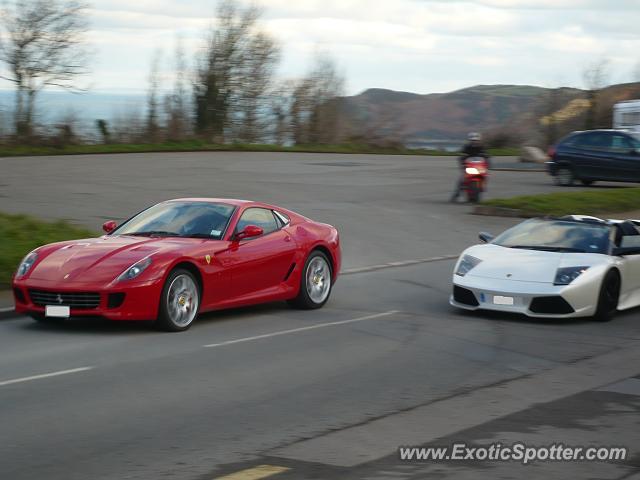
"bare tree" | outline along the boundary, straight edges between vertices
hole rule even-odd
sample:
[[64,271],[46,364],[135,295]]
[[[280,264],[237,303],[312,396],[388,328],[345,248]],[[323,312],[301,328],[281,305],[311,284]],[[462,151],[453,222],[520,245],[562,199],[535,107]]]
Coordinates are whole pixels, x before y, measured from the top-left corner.
[[244,9],[240,9],[234,0],[222,0],[218,7],[217,14],[217,27],[211,29],[203,54],[199,60],[199,64],[194,85],[194,93],[196,108],[196,128],[199,133],[214,141],[224,141],[224,129],[228,124],[230,106],[237,91],[240,67],[244,59],[246,45],[259,14],[258,10],[254,6]]
[[268,95],[268,110],[273,119],[269,133],[270,136],[276,145],[285,145],[293,142],[292,135],[292,119],[291,115],[292,109],[292,105],[294,98],[293,94],[296,87],[296,82],[292,80],[285,80],[273,85]]
[[188,129],[189,117],[187,110],[188,103],[186,87],[187,75],[187,64],[182,39],[178,37],[175,44],[174,61],[175,76],[174,80],[173,91],[165,97],[165,108],[167,116],[167,136],[169,140],[182,140],[187,134]]
[[6,70],[0,77],[13,83],[16,89],[15,118],[15,128],[18,135],[31,135],[36,97],[39,92],[50,85],[73,91],[79,90],[75,82],[78,76],[87,73],[88,50],[84,47],[84,34],[88,27],[86,16],[87,4],[74,0],[17,0],[1,10],[0,20],[3,30],[0,40],[0,60],[5,64]]
[[111,134],[109,129],[109,125],[107,121],[103,119],[97,119],[95,123],[101,139],[103,144],[107,144],[111,143]]
[[149,87],[147,95],[147,121],[146,134],[150,143],[157,143],[160,128],[159,125],[159,109],[158,92],[160,81],[160,76],[159,67],[161,55],[160,50],[156,50],[153,57],[148,80],[149,82]]
[[585,129],[592,129],[600,126],[597,119],[599,111],[599,103],[602,90],[608,85],[610,73],[610,64],[608,59],[599,59],[586,67],[583,72],[583,79],[587,90],[587,94],[590,105],[585,118]]
[[272,84],[274,71],[279,58],[279,49],[274,40],[267,34],[258,31],[247,43],[247,47],[240,71],[238,86],[238,101],[232,117],[239,126],[236,137],[242,141],[253,143],[264,140],[265,129],[264,118],[266,114],[265,107],[267,100],[267,92]]
[[204,52],[199,60],[194,87],[196,118],[196,129],[202,135],[213,141],[238,140],[254,142],[264,138],[263,123],[261,119],[267,103],[267,92],[272,82],[274,70],[279,58],[279,49],[274,40],[264,32],[260,31],[258,23],[260,12],[254,5],[242,9],[235,0],[222,0],[218,7],[216,27],[211,29]]
[[9,134],[7,124],[8,118],[7,111],[4,107],[4,105],[0,105],[0,144]]
[[145,141],[147,137],[146,132],[146,120],[142,111],[136,107],[129,107],[125,109],[117,112],[113,115],[113,128],[110,134],[110,138],[113,143],[140,143]]
[[315,64],[307,76],[299,81],[294,91],[291,112],[294,142],[298,144],[311,143],[337,143],[340,139],[340,113],[341,103],[340,98],[343,94],[344,84],[344,78],[338,71],[334,60],[326,55],[318,55],[315,60]]

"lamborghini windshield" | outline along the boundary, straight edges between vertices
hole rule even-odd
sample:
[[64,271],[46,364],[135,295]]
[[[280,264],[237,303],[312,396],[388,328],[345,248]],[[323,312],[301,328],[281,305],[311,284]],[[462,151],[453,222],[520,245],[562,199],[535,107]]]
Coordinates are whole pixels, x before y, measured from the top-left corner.
[[116,235],[164,236],[221,239],[229,222],[235,208],[229,204],[202,202],[166,202],[154,206],[140,213],[126,222],[112,233]]
[[538,219],[532,219],[524,222],[506,231],[497,237],[492,243],[504,247],[559,252],[594,253],[608,254],[610,246],[610,227],[605,224],[590,223],[574,221]]

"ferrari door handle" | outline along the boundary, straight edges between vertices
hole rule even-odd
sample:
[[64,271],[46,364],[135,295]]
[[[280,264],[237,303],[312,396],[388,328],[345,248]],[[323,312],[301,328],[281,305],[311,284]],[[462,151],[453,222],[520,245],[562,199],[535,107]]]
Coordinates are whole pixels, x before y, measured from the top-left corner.
[[285,242],[289,242],[291,241],[291,237],[290,236],[286,236],[285,238],[284,236],[284,240]]

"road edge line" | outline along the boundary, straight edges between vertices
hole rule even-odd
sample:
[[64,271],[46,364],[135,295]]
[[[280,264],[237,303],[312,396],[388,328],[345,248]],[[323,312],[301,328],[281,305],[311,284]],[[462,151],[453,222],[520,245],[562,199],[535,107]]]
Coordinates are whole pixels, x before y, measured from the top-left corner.
[[426,258],[401,261],[387,262],[387,263],[347,269],[343,270],[339,275],[352,275],[371,272],[380,270],[410,266],[421,264],[438,262],[439,261],[452,260],[458,258],[460,254],[452,255],[451,254]]

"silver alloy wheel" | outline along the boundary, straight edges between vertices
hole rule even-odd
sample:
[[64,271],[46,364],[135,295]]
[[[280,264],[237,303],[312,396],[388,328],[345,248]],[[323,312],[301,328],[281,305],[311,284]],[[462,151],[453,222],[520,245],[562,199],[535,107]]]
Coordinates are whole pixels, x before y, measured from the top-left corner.
[[325,258],[321,256],[315,256],[309,263],[305,274],[307,294],[312,301],[316,304],[321,304],[326,300],[330,292],[331,282],[331,270]]
[[179,327],[186,327],[193,321],[197,313],[199,304],[199,296],[198,287],[192,278],[184,273],[175,277],[171,283],[167,292],[167,313],[172,323]]
[[562,167],[557,171],[556,178],[556,183],[561,186],[570,186],[573,182],[573,172],[568,168]]

